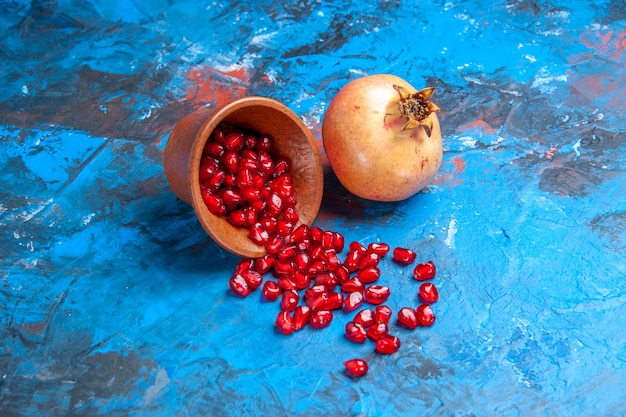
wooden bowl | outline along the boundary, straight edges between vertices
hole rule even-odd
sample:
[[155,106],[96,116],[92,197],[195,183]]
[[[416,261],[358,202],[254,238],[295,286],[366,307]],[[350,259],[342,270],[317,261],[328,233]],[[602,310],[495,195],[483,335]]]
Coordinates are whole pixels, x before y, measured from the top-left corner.
[[223,217],[216,216],[209,212],[201,196],[199,177],[200,162],[204,146],[214,129],[222,122],[259,133],[271,135],[274,139],[274,150],[290,162],[290,170],[297,199],[296,209],[299,215],[300,223],[312,224],[320,208],[323,191],[323,168],[318,148],[310,130],[294,112],[284,105],[272,99],[261,97],[247,97],[232,101],[216,107],[200,109],[182,119],[174,128],[167,142],[164,154],[164,168],[171,189],[178,198],[192,206],[201,225],[214,241],[227,251],[241,256],[254,258],[266,255],[266,250],[249,239],[247,229],[234,227]]

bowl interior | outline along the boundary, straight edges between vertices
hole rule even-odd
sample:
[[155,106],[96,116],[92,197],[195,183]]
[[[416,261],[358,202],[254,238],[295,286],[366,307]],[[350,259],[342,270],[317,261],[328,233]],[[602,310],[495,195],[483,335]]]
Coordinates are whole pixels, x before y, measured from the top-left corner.
[[193,169],[196,175],[192,175],[193,180],[193,207],[203,227],[212,238],[225,249],[242,256],[255,258],[266,254],[265,248],[257,245],[249,239],[247,229],[234,227],[224,218],[210,214],[201,197],[198,177],[198,173],[203,147],[214,129],[222,122],[261,134],[267,134],[273,136],[275,153],[287,159],[290,164],[290,170],[297,199],[296,209],[300,217],[300,223],[312,224],[319,210],[321,203],[323,188],[323,173],[321,159],[314,139],[309,129],[290,109],[278,102],[265,98],[251,98],[240,100],[224,107],[208,121],[200,132],[194,151]]

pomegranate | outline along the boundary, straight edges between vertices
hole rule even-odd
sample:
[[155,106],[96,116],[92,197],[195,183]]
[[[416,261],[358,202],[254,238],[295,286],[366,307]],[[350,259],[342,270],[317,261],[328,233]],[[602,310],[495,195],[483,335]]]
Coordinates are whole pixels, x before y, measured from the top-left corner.
[[439,171],[443,156],[441,131],[436,112],[441,109],[430,101],[434,88],[425,88],[418,91],[402,78],[388,74],[378,74],[355,79],[344,86],[333,99],[324,116],[322,129],[323,143],[330,164],[339,181],[352,193],[362,198],[379,201],[400,201],[412,196],[425,187]]

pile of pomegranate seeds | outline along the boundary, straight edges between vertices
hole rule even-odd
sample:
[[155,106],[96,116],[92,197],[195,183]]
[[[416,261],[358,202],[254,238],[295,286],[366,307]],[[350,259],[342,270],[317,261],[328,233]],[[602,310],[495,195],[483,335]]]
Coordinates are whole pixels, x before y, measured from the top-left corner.
[[[391,288],[377,283],[381,275],[378,263],[391,252],[393,261],[400,266],[408,266],[416,261],[416,253],[410,249],[397,247],[392,250],[388,244],[376,242],[365,246],[358,242],[349,243],[345,257],[339,257],[345,246],[344,237],[341,233],[299,223],[299,216],[295,209],[296,196],[289,171],[289,161],[272,154],[272,138],[266,135],[258,135],[221,124],[212,134],[204,148],[199,174],[202,197],[209,211],[213,214],[226,217],[233,226],[246,228],[252,241],[266,248],[267,254],[257,259],[247,258],[240,259],[229,281],[231,291],[244,298],[260,287],[265,300],[279,302],[280,309],[275,320],[276,327],[284,334],[291,334],[308,326],[318,330],[329,326],[337,312],[349,313],[358,310],[352,320],[345,325],[345,337],[353,343],[365,343],[368,339],[374,341],[374,349],[381,354],[393,354],[401,347],[400,339],[389,332],[393,312],[385,303],[391,295]],[[435,264],[429,261],[415,265],[413,272],[414,280],[423,281],[418,290],[418,298],[421,303],[416,308],[404,307],[397,312],[397,323],[408,329],[432,325],[436,319],[431,304],[438,300],[438,291],[434,284],[428,281],[436,276]],[[364,359],[355,358],[345,362],[346,373],[354,378],[367,374],[368,365]],[[273,279],[264,279],[265,274],[271,274]]]

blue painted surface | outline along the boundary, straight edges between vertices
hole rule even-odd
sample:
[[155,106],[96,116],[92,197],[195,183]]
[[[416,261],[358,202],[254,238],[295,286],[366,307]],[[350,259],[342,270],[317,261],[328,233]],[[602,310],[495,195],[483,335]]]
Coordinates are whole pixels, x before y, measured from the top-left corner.
[[[626,381],[626,284],[625,118],[626,114],[626,7],[623,1],[425,1],[414,4],[395,2],[260,2],[5,0],[0,1],[0,369],[0,414],[4,416],[139,416],[143,415],[192,416],[387,416],[408,415],[513,416],[626,415],[622,389]],[[338,315],[330,328],[282,336],[272,328],[277,305],[261,301],[259,293],[242,300],[229,293],[227,281],[238,259],[211,243],[189,208],[171,194],[162,167],[162,153],[170,131],[181,117],[200,106],[211,106],[227,98],[256,94],[277,98],[301,115],[319,141],[322,115],[337,90],[353,77],[384,71],[401,76],[417,87],[437,86],[433,100],[441,107],[445,154],[441,171],[429,189],[397,205],[372,203],[350,196],[328,172],[322,210],[315,224],[342,232],[348,241],[380,241],[416,249],[419,259],[436,261],[441,300],[434,306],[439,319],[431,329],[394,330],[404,341],[399,353],[387,356],[374,354],[371,344],[356,346],[343,339],[343,325],[351,316]],[[414,304],[417,287],[409,270],[384,259],[382,281],[392,288],[391,308]],[[370,373],[357,382],[343,375],[343,360],[358,356],[369,359]]]

